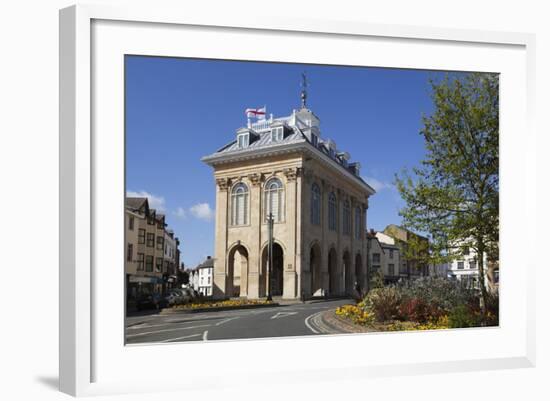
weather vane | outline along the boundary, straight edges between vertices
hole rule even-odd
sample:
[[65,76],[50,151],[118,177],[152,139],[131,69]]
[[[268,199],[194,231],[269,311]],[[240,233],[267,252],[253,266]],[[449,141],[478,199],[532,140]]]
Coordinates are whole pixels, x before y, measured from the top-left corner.
[[305,71],[301,74],[302,80],[301,85],[302,89],[301,94],[302,108],[306,108],[307,92],[307,85],[308,87],[307,77]]

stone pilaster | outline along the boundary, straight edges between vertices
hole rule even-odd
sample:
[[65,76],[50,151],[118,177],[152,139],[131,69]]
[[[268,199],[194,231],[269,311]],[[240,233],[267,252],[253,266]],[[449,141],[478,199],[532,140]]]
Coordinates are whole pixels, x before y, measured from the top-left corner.
[[213,286],[213,298],[218,299],[225,298],[228,285],[227,258],[227,246],[228,212],[229,208],[228,189],[230,183],[227,178],[216,178],[216,215],[215,228],[215,252]]
[[262,216],[263,212],[262,197],[262,175],[257,173],[247,175],[250,183],[250,224],[251,234],[250,253],[248,256],[248,289],[247,294],[248,298],[255,299],[260,297],[261,260],[261,242]]

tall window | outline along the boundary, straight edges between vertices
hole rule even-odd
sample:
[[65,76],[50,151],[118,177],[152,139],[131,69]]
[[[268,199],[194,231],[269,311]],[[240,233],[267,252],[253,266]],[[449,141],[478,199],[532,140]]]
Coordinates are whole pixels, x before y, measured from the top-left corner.
[[163,259],[158,257],[156,259],[156,272],[162,272],[163,263]]
[[344,201],[343,210],[343,231],[344,235],[350,235],[351,233],[351,212],[349,199]]
[[243,183],[239,183],[233,187],[231,198],[231,219],[232,225],[244,225],[248,224],[248,187]]
[[133,244],[129,243],[128,245],[127,243],[127,261],[130,262],[133,260]]
[[373,263],[378,263],[376,264],[380,263],[380,254],[378,253],[373,253],[372,258],[373,256]]
[[319,186],[317,184],[313,184],[312,186],[311,193],[311,223],[317,225],[321,224],[320,223],[320,196],[321,198],[320,190]]
[[147,255],[146,258],[146,262],[145,271],[148,272],[153,272],[153,256],[151,255]]
[[155,240],[155,236],[154,233],[147,233],[147,247],[154,247]]
[[395,250],[391,249],[389,251],[389,258],[392,259],[393,259],[394,255],[394,251]]
[[164,247],[164,238],[160,236],[157,236],[157,248],[158,250],[162,250]]
[[142,253],[138,253],[137,256],[137,264],[138,262],[137,270],[141,271],[144,270],[144,254]]
[[280,180],[276,178],[271,178],[273,179],[268,180],[266,184],[264,189],[265,201],[265,219],[266,221],[270,213],[271,213],[275,222],[279,222],[284,220],[284,191],[283,186]]
[[394,264],[388,264],[388,272],[390,276],[394,276],[395,275],[395,271]]
[[359,207],[356,207],[355,212],[355,238],[357,239],[361,239],[361,211]]
[[133,231],[134,229],[134,218],[133,216],[129,216],[128,228]]
[[145,229],[139,229],[138,232],[138,243],[141,244],[145,244],[145,233],[146,233]]
[[336,197],[335,195],[332,191],[329,195],[328,204],[328,222],[329,230],[334,231],[336,230]]

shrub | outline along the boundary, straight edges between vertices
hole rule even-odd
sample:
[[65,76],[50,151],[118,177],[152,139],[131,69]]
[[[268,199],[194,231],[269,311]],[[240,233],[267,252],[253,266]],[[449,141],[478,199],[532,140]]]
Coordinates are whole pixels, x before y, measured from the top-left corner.
[[496,293],[488,293],[486,299],[487,303],[486,304],[486,308],[487,314],[484,320],[484,324],[487,326],[499,326],[499,296],[498,292]]
[[479,300],[479,292],[467,288],[459,282],[455,282],[441,277],[424,277],[411,281],[406,281],[398,283],[398,287],[404,299],[420,299],[424,304],[429,305],[436,318],[444,314],[448,314],[456,306],[470,303],[473,300]]
[[459,328],[474,327],[479,326],[479,320],[477,316],[479,316],[472,308],[467,305],[459,305],[453,308],[449,316],[449,323],[450,327],[455,328]]
[[388,286],[390,287],[376,288],[369,292],[361,304],[366,311],[373,314],[377,321],[382,322],[395,319],[399,316],[399,307],[401,303],[401,293],[395,286]]
[[399,307],[399,318],[403,320],[409,320],[422,323],[435,321],[446,314],[438,305],[427,303],[423,298],[412,297],[414,298],[404,298]]

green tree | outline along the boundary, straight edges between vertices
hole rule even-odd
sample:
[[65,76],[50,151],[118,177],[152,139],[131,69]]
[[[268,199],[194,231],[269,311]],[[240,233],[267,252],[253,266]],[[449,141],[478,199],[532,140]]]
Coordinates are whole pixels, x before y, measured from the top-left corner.
[[[452,78],[447,77],[439,82],[431,81],[434,110],[430,116],[423,116],[423,127],[420,133],[424,139],[427,154],[419,166],[396,176],[396,185],[407,205],[400,211],[404,226],[430,234],[429,263],[442,263],[457,258],[466,246],[475,250],[478,255],[487,255],[492,262],[498,258],[499,214],[499,144],[498,140],[499,92],[499,83],[497,74],[471,73],[465,76]],[[478,265],[483,309],[487,299],[484,259],[478,256]]]

